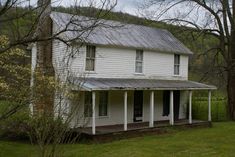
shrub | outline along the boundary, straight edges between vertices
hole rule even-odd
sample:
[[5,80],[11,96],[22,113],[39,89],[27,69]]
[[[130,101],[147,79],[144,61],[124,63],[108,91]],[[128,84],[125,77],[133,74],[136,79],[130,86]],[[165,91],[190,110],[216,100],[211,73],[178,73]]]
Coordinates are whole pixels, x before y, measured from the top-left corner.
[[[28,140],[27,129],[28,129],[27,122],[29,118],[28,108],[27,110],[26,106],[8,118],[0,121],[0,138],[4,139],[17,140]],[[7,111],[7,108],[11,105],[16,105],[12,103],[5,101],[0,101],[0,114],[1,114]]]

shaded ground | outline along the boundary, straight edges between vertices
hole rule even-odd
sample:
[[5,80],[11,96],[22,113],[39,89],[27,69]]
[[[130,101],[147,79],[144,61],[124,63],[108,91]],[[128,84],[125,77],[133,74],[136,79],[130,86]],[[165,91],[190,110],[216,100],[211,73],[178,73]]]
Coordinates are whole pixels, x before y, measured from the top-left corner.
[[[179,130],[171,129],[170,134],[147,136],[102,144],[86,144],[64,145],[59,149],[64,151],[64,156],[69,157],[84,157],[82,156],[91,157],[120,157],[124,156],[135,157],[148,157],[152,156],[167,157],[209,157],[213,156],[226,157],[231,157],[235,156],[235,122],[223,122],[219,123],[214,123],[213,128],[205,128],[195,129]],[[16,142],[0,141],[0,156],[6,156],[11,157],[15,156],[20,157],[30,157],[36,156],[37,151],[37,147],[22,143]]]

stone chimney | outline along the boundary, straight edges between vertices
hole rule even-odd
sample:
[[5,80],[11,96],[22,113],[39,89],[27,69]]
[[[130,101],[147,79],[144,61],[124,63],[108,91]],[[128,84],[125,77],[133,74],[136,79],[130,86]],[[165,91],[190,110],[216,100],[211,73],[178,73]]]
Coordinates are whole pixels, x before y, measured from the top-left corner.
[[38,8],[37,12],[39,19],[37,27],[36,34],[38,40],[36,43],[37,50],[36,73],[34,81],[35,91],[32,93],[34,93],[36,102],[35,101],[33,112],[41,114],[41,113],[45,114],[46,113],[53,114],[54,102],[54,87],[51,87],[50,82],[49,84],[48,79],[41,79],[43,78],[47,78],[49,77],[53,79],[55,78],[55,74],[52,62],[52,54],[53,50],[52,43],[53,25],[52,21],[50,17],[51,9],[51,0],[38,0]]
[[51,39],[52,33],[52,21],[50,17],[51,9],[51,0],[38,0],[38,12],[39,20],[37,30],[37,34],[39,41],[38,43],[37,41],[37,66],[43,74],[44,75],[50,76],[54,76],[54,69],[52,63],[52,40],[49,40],[50,37]]

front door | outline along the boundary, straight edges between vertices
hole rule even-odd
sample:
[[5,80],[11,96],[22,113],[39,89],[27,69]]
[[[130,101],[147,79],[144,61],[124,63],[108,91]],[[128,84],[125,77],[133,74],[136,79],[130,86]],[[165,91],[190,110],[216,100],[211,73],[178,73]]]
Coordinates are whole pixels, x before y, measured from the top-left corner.
[[143,120],[143,91],[134,91],[134,117],[133,121],[135,122],[139,122]]
[[174,91],[174,120],[178,120],[179,119],[179,115],[180,101],[180,91]]
[[[170,91],[164,91],[163,94],[163,116],[168,116],[170,112]],[[173,95],[174,94],[173,98],[174,100],[173,104],[174,102],[173,106],[174,104],[174,120],[178,120],[179,118],[180,101],[180,91],[174,91]]]

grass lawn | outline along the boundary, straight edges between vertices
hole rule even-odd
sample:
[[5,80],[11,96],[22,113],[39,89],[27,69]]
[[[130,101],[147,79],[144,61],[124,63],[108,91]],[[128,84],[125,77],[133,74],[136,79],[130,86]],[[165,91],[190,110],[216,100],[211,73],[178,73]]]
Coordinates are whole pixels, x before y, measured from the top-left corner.
[[[124,156],[131,157],[171,157],[235,157],[235,122],[222,122],[218,123],[214,123],[212,128],[189,129],[181,131],[177,130],[173,130],[171,134],[146,136],[142,137],[124,140],[117,141],[109,143],[101,144],[82,144],[66,145],[62,145],[60,149],[64,149],[64,156],[69,157],[122,157]],[[37,147],[22,143],[4,141],[0,141],[0,157],[11,157],[15,156],[20,157],[32,157],[36,156],[37,151]]]

